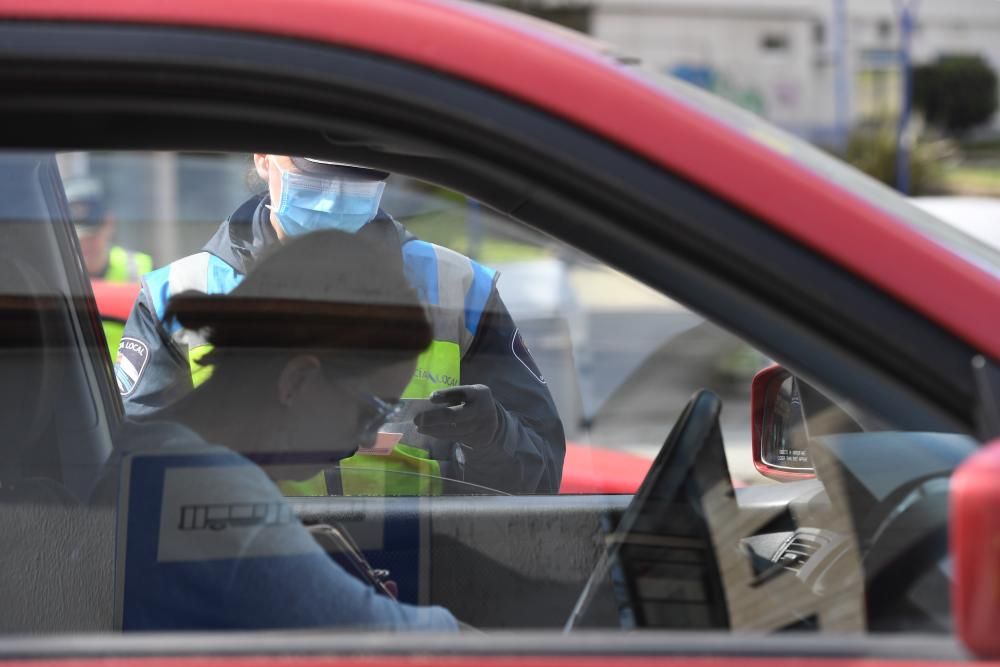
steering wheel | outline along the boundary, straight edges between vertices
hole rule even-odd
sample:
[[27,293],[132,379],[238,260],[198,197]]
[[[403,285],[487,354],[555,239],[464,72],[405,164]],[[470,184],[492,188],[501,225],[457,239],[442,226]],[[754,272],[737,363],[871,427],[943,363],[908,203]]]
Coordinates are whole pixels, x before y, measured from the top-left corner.
[[[615,529],[607,537],[606,546],[579,597],[564,627],[564,632],[569,632],[580,622],[623,547],[632,535],[652,534],[671,535],[692,541],[704,540],[707,554],[713,553],[700,505],[702,492],[710,486],[722,481],[731,485],[719,425],[722,402],[714,393],[702,388],[690,399],[665,441],[644,480]],[[727,628],[728,622],[725,601],[722,597],[721,582],[716,586],[708,586],[705,592],[707,613],[700,628]],[[701,523],[681,520],[682,526],[675,525],[675,512],[661,512],[665,504],[687,504],[693,510],[692,517],[701,514]],[[643,625],[641,604],[635,604],[636,609],[620,611],[619,615],[631,616],[638,624]],[[617,582],[616,586],[630,587],[634,582],[627,581]],[[714,557],[707,564],[711,568],[715,568]],[[695,629],[695,626],[680,625],[686,629]],[[628,597],[635,597],[635,591],[630,591]],[[688,531],[691,535],[674,535]]]

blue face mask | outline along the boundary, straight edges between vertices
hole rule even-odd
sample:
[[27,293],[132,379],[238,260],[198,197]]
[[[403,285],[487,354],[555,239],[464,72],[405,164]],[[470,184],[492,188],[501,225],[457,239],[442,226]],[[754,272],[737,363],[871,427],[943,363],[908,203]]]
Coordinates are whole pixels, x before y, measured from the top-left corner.
[[283,230],[289,237],[296,236],[319,230],[334,229],[354,233],[375,217],[385,186],[385,181],[351,181],[340,179],[324,179],[279,169],[282,176],[282,192],[277,207],[273,209]]

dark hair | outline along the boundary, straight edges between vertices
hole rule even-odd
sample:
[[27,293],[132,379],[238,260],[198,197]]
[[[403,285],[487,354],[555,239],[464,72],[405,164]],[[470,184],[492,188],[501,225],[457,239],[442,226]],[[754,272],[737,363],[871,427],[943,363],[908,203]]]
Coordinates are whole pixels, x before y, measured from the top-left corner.
[[432,333],[425,308],[404,276],[399,246],[371,243],[357,236],[337,231],[320,231],[289,240],[261,258],[237,288],[226,295],[208,295],[196,292],[180,293],[169,300],[164,320],[174,320],[186,329],[201,330],[215,350],[203,360],[222,370],[230,359],[252,357],[256,359],[306,352],[345,366],[380,365],[414,358],[431,343]]
[[262,179],[257,170],[253,152],[246,157],[246,169],[243,180],[248,192],[255,197],[265,197],[268,193],[268,184],[266,179]]

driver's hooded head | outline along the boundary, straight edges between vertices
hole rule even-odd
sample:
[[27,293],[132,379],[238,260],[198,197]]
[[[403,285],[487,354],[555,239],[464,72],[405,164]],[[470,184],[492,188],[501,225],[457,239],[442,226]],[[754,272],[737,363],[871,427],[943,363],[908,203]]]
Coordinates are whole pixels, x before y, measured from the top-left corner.
[[186,329],[200,331],[214,348],[201,362],[212,366],[211,377],[172,408],[169,416],[187,423],[207,439],[264,460],[278,455],[289,462],[322,463],[340,459],[373,441],[383,403],[397,400],[413,373],[416,357],[431,343],[431,330],[424,307],[404,276],[399,250],[371,244],[357,235],[336,231],[320,231],[276,246],[256,264],[240,285],[226,296],[187,292],[171,298],[166,314]]

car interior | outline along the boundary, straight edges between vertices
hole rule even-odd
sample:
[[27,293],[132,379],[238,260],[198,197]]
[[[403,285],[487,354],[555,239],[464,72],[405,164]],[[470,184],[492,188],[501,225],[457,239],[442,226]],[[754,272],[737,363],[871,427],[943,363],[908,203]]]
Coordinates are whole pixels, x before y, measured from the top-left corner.
[[[7,148],[214,150],[318,155],[405,174],[450,188],[571,244],[676,299],[751,343],[831,399],[824,411],[859,404],[892,428],[811,434],[806,438],[815,479],[733,489],[719,428],[719,398],[698,388],[676,424],[662,423],[664,444],[636,495],[379,497],[296,498],[293,507],[303,524],[343,526],[373,569],[413,575],[400,583],[400,598],[445,606],[464,622],[481,629],[530,628],[572,631],[599,628],[843,633],[950,630],[946,532],[946,476],[973,449],[968,346],[838,267],[775,233],[758,220],[607,142],[470,85],[420,71],[389,93],[406,67],[348,52],[250,39],[135,29],[127,39],[147,41],[149,59],[163,58],[160,80],[141,79],[141,106],[127,91],[131,73],[115,53],[72,61],[90,89],[40,98],[36,109],[4,109],[1,135]],[[115,630],[115,602],[124,563],[115,561],[116,509],[86,504],[103,471],[122,412],[93,295],[85,276],[53,154],[10,151],[0,156],[0,271],[3,420],[2,518],[6,539],[0,588],[9,602],[0,618],[4,633]],[[266,78],[241,77],[219,61],[199,72],[166,64],[181,39],[187,54],[217,50],[291,65],[307,54],[325,63]],[[100,52],[100,27],[75,30],[37,26],[27,33],[4,27],[12,51],[53,48],[53,35]],[[19,91],[39,91],[67,60],[55,50],[33,80],[0,75]],[[319,94],[311,77],[340,77]],[[58,110],[69,100],[80,104],[75,116]],[[932,359],[920,352],[932,343],[941,352]]]
[[[842,632],[949,629],[945,497],[947,474],[975,447],[972,440],[958,435],[866,431],[830,400],[794,401],[802,417],[785,421],[815,428],[806,441],[817,479],[733,490],[719,429],[720,399],[708,391],[692,397],[635,496],[468,496],[463,494],[430,498],[299,498],[294,507],[305,524],[342,526],[374,569],[415,576],[399,586],[403,598],[445,606],[475,627],[595,628],[728,629],[771,632],[785,630]],[[3,264],[5,396],[8,416],[3,487],[9,534],[31,535],[4,553],[6,594],[24,614],[3,614],[4,631],[111,630],[116,584],[114,508],[90,505],[83,500],[100,477],[111,446],[107,435],[119,415],[106,356],[94,303],[80,273],[71,228],[59,220],[65,208],[52,155],[13,155],[3,158],[5,187],[37,194],[3,221],[4,246],[21,250]],[[836,411],[841,424],[830,433],[830,411]],[[386,534],[413,538],[385,540]]]

